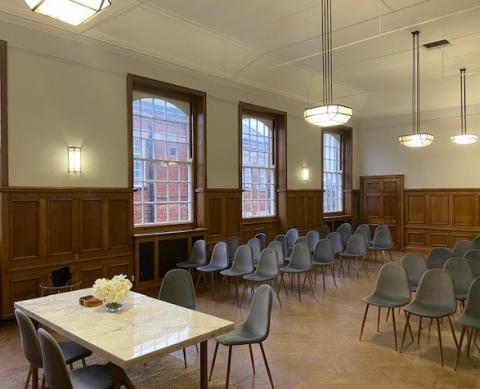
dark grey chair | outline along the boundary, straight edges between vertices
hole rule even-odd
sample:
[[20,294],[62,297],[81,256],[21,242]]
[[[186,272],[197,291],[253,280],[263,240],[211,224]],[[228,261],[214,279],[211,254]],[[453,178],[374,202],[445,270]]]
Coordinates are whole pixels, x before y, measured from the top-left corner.
[[247,319],[245,322],[236,324],[233,330],[216,338],[216,344],[209,377],[210,381],[212,376],[219,344],[221,344],[229,347],[226,382],[226,388],[228,388],[229,383],[232,349],[233,346],[244,345],[249,345],[250,354],[253,372],[255,375],[255,369],[252,344],[259,344],[267,371],[271,387],[274,388],[273,381],[263,346],[263,343],[268,337],[270,329],[270,321],[273,298],[273,291],[271,287],[267,285],[262,285],[256,291],[251,303]]
[[449,259],[448,259],[444,266],[443,270],[447,272],[452,277],[454,284],[456,299],[461,302],[462,306],[464,306],[470,286],[474,279],[472,271],[468,262],[466,259],[459,257],[454,257]]
[[257,233],[254,237],[258,239],[260,243],[260,249],[262,250],[267,247],[267,235],[264,233]]
[[286,235],[288,252],[288,257],[293,249],[293,248],[296,241],[299,237],[299,233],[297,229],[295,228],[291,228],[287,231]]
[[457,369],[461,354],[463,341],[466,330],[470,329],[466,345],[466,349],[467,357],[469,357],[472,340],[475,341],[477,335],[480,328],[480,277],[477,277],[472,283],[469,289],[465,306],[463,313],[458,317],[456,318],[456,322],[463,327],[462,328],[459,343],[457,350],[457,355],[454,369]]
[[[388,308],[388,314],[392,313],[392,317],[395,345],[395,350],[397,350],[397,336],[395,316],[395,308],[402,307],[411,302],[411,297],[410,286],[407,272],[401,264],[394,262],[390,262],[385,264],[381,267],[377,278],[375,290],[368,296],[362,299],[366,304],[366,306],[361,328],[359,340],[361,340],[368,311],[370,305],[377,306],[378,310],[377,331],[379,330],[379,321],[381,308]],[[413,333],[411,335],[413,340]]]
[[337,232],[331,232],[327,235],[327,239],[329,239],[332,245],[332,248],[335,255],[339,254],[343,252],[343,248],[340,234]]
[[268,246],[268,248],[269,248],[273,249],[276,254],[276,256],[279,268],[285,266],[286,264],[284,257],[284,253],[281,241],[277,241],[273,240],[275,241],[270,242]]
[[471,249],[473,250],[468,250],[464,255],[464,257],[468,262],[471,268],[474,278],[480,276],[480,249]]
[[[169,303],[193,310],[197,309],[196,308],[195,292],[191,275],[188,271],[181,269],[174,269],[166,273],[163,279],[159,292],[158,299]],[[184,347],[183,352],[184,364],[186,368],[187,366],[186,351]]]
[[310,230],[306,235],[306,239],[311,252],[313,253],[320,239],[318,231],[314,230]]
[[418,344],[420,341],[420,335],[422,327],[422,318],[425,317],[436,320],[439,342],[442,367],[443,365],[443,351],[440,324],[440,318],[448,317],[453,337],[456,345],[458,345],[451,316],[456,312],[457,305],[453,280],[449,274],[443,270],[439,269],[429,269],[423,275],[418,286],[414,300],[404,307],[407,316],[402,338],[402,342],[400,352],[403,351],[404,344],[407,328],[409,325],[411,315],[419,316]]
[[200,266],[206,265],[207,261],[206,245],[205,240],[198,240],[194,242],[194,243],[188,260],[177,263],[176,265],[178,268],[187,269],[190,271]]
[[335,230],[340,234],[342,242],[342,246],[345,248],[351,235],[352,235],[352,227],[350,223],[343,223]]
[[317,230],[319,234],[319,238],[322,239],[328,238],[327,237],[327,236],[331,231],[330,226],[326,224],[323,224],[319,226]]
[[[22,349],[25,357],[30,365],[25,386],[26,389],[29,385],[31,379],[33,383],[38,383],[38,369],[43,367],[42,354],[39,339],[34,324],[28,316],[17,308],[15,311],[15,316],[18,324]],[[63,365],[68,364],[72,370],[73,368],[73,363],[81,360],[83,365],[86,366],[85,359],[93,353],[91,351],[72,341],[63,341],[58,344],[64,359]]]
[[426,261],[428,269],[443,269],[444,264],[448,259],[453,257],[453,253],[450,249],[442,247],[434,247],[430,252],[427,257]]
[[352,234],[347,242],[347,246],[345,251],[339,254],[340,258],[339,273],[343,270],[344,273],[343,261],[347,261],[347,272],[349,271],[350,261],[355,260],[355,265],[357,279],[359,279],[358,265],[358,260],[362,259],[364,263],[365,270],[368,276],[368,264],[366,260],[366,254],[367,252],[362,235],[358,234]]
[[476,249],[480,249],[480,234],[478,234],[478,235],[474,237],[473,242],[474,244]]
[[377,261],[377,255],[379,251],[381,255],[382,262],[386,261],[384,260],[387,252],[391,261],[392,257],[391,251],[394,245],[391,233],[389,227],[385,225],[379,225],[376,229],[373,239],[372,243],[368,246],[368,250],[373,251],[374,255],[374,260]]
[[288,251],[288,247],[287,238],[285,234],[280,234],[276,236],[274,240],[280,242],[282,246],[284,260],[289,255]]
[[299,237],[298,237],[294,244],[294,245],[299,243],[303,243],[307,244],[308,247],[308,242],[305,236],[301,236]]
[[212,252],[210,262],[208,265],[198,267],[196,271],[199,271],[201,275],[197,278],[196,288],[197,288],[202,275],[207,285],[208,285],[207,277],[206,275],[208,272],[211,276],[211,286],[210,284],[212,300],[214,293],[214,275],[229,267],[229,262],[227,248],[227,244],[224,242],[219,242],[215,244]]
[[311,289],[313,297],[315,297],[312,278],[310,272],[312,269],[312,260],[310,251],[306,243],[298,243],[293,248],[289,264],[280,269],[281,279],[280,278],[279,290],[283,282],[286,290],[287,288],[284,279],[284,275],[285,273],[289,274],[291,283],[291,291],[293,295],[293,284],[295,276],[297,274],[298,291],[299,295],[299,301],[301,301],[301,293],[300,280],[301,274],[305,274],[304,283],[308,279]]
[[455,243],[455,244],[452,251],[454,257],[463,257],[465,253],[469,250],[474,249],[476,248],[474,243],[472,242],[474,241],[464,240],[460,240]]
[[360,224],[356,229],[354,233],[362,235],[365,245],[365,246],[367,249],[370,244],[372,239],[371,235],[370,226],[367,224]]
[[107,389],[115,387],[111,369],[109,365],[92,365],[76,369],[69,372],[66,367],[63,353],[55,339],[46,331],[42,327],[38,331],[39,342],[42,354],[43,370],[47,385],[51,389]]
[[254,264],[257,264],[261,254],[262,249],[260,240],[255,237],[248,240],[247,244],[250,248],[252,253],[252,259]]
[[317,277],[317,269],[320,268],[322,272],[323,286],[324,294],[326,289],[325,280],[325,268],[329,268],[336,288],[337,286],[335,275],[335,265],[336,261],[330,239],[320,239],[317,244],[312,258],[312,262],[313,268],[315,272],[315,284]]
[[[239,288],[239,283],[244,276],[254,271],[252,252],[250,246],[246,245],[241,245],[238,249],[235,255],[232,265],[229,269],[222,270],[220,273],[224,278],[222,279],[233,279],[235,287],[235,296],[237,307],[240,303]],[[255,237],[254,239],[258,241]]]
[[420,279],[427,270],[427,265],[425,259],[423,255],[419,253],[407,253],[402,257],[401,262],[407,273],[409,280],[410,285],[410,289],[412,292],[416,292]]
[[232,261],[239,246],[240,245],[238,236],[234,235],[230,235],[226,240],[228,256],[229,261]]

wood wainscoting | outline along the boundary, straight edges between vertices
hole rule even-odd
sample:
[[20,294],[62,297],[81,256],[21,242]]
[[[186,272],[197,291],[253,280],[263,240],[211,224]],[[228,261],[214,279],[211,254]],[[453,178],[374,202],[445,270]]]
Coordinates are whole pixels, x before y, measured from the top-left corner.
[[480,189],[407,189],[405,193],[405,238],[406,250],[426,252],[433,247],[453,247],[457,240],[466,239],[470,240],[480,232]]
[[[289,190],[285,191],[285,210],[280,212],[281,231],[286,232],[289,228],[294,227],[298,229],[301,234],[306,234],[309,230],[318,228],[322,224],[324,223],[323,216],[323,190],[316,189],[314,190]],[[280,208],[282,211],[282,205],[280,201]]]
[[123,273],[129,276],[133,275],[133,253],[131,189],[91,188],[18,188],[12,187],[1,189],[2,211],[1,255],[1,316],[11,315],[14,300],[37,297],[40,292],[40,284],[48,282],[52,270],[66,265],[70,266],[74,280],[82,280],[82,287],[90,287],[97,278]]

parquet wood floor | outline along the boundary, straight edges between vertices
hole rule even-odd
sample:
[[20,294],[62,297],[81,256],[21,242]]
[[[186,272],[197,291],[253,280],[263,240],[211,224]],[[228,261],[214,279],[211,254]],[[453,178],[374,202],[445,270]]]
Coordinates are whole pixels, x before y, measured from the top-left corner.
[[[316,299],[305,289],[301,304],[295,296],[281,294],[283,309],[274,301],[270,336],[264,344],[276,387],[281,388],[442,388],[480,388],[480,353],[476,348],[470,360],[463,358],[457,373],[453,370],[455,347],[447,322],[443,324],[442,336],[444,345],[445,367],[441,367],[437,335],[434,327],[429,335],[427,328],[423,330],[420,348],[416,343],[410,343],[402,355],[394,351],[392,321],[385,322],[386,311],[382,313],[380,332],[376,332],[376,309],[371,309],[367,321],[362,342],[357,341],[364,309],[361,298],[369,293],[374,285],[378,266],[372,266],[368,278],[362,270],[358,281],[352,271],[350,276],[337,278],[338,290],[334,286],[331,278],[327,277],[327,290],[324,295],[320,276],[316,288]],[[248,346],[233,348],[232,370],[230,381],[245,388],[268,388],[269,384],[259,347],[254,345],[256,375],[252,374]],[[0,323],[0,375],[26,374],[27,367],[22,355],[15,322]],[[242,308],[236,308],[232,297],[225,291],[212,301],[204,285],[198,294],[198,310],[235,321],[242,321],[247,316],[250,297],[244,299]],[[220,346],[214,374],[225,378],[226,369],[227,348]],[[189,363],[197,364],[200,358],[193,346],[187,350]],[[399,339],[403,330],[404,314],[396,321]],[[214,347],[214,342],[209,343],[210,363]],[[418,320],[414,319],[413,328],[416,336]],[[400,253],[394,253],[394,258],[399,258]]]

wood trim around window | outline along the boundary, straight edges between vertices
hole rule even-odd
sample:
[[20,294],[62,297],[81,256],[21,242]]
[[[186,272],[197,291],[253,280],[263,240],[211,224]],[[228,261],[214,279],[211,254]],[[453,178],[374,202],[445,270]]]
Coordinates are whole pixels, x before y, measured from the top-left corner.
[[133,224],[133,112],[132,108],[133,94],[133,90],[142,91],[190,102],[191,107],[192,125],[192,131],[191,138],[193,154],[192,168],[193,174],[192,180],[193,184],[193,218],[192,223],[164,224],[160,224],[134,227],[134,233],[147,232],[159,232],[190,229],[204,227],[205,218],[203,214],[204,210],[204,194],[207,181],[206,158],[206,92],[201,91],[148,78],[131,74],[127,74],[127,105],[128,139],[128,184],[132,191],[132,212],[131,216]]
[[[242,119],[243,115],[248,114],[258,117],[272,120],[274,124],[274,153],[276,165],[275,169],[276,189],[276,212],[275,216],[254,218],[241,218],[245,222],[255,222],[278,221],[281,217],[282,207],[279,206],[280,201],[279,196],[279,192],[285,192],[287,188],[287,113],[283,111],[256,105],[244,102],[239,102],[238,107],[238,158],[239,164],[238,187],[242,191],[242,169],[243,165],[242,156]],[[242,216],[243,214],[242,203],[240,209]]]
[[0,39],[0,121],[1,125],[0,132],[0,161],[1,165],[0,172],[0,180],[2,187],[8,187],[9,183],[8,176],[8,116],[7,93],[7,42]]

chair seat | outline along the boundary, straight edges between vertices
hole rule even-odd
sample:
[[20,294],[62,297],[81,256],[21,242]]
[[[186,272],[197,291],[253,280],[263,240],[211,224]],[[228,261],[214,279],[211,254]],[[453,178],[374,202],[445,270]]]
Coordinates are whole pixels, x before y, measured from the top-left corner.
[[466,292],[464,292],[456,293],[456,300],[466,300],[467,298],[468,291]]
[[459,324],[468,327],[472,327],[478,329],[480,329],[480,319],[475,318],[464,314],[463,314],[455,319],[455,321]]
[[88,357],[92,355],[92,352],[75,342],[71,341],[62,341],[58,343],[63,354],[66,364],[72,363]]
[[366,254],[352,254],[344,252],[340,253],[339,255],[343,257],[354,258],[358,258],[365,255]]
[[233,330],[227,333],[216,338],[217,341],[221,344],[227,346],[243,345],[247,344],[256,343],[263,341],[263,337],[246,328],[243,323],[239,323],[234,326]]
[[246,275],[251,273],[252,272],[247,272],[233,271],[229,269],[227,269],[220,272],[221,275],[229,277],[242,277]]
[[111,370],[107,365],[93,365],[82,368],[76,369],[70,372],[70,376],[72,383],[73,389],[108,389],[113,388],[113,381],[112,377]]
[[280,271],[288,273],[302,273],[310,271],[310,269],[301,269],[295,268],[289,265],[288,265],[281,268],[280,267]]
[[373,250],[389,250],[393,249],[393,245],[387,246],[376,246],[372,244],[371,243],[368,247],[368,249]]
[[332,265],[336,263],[335,260],[329,261],[322,261],[312,260],[312,265],[315,266],[321,266]]
[[204,272],[218,272],[223,270],[227,268],[227,266],[223,266],[212,264],[207,264],[209,265],[200,266],[196,268],[197,271]]
[[247,280],[255,282],[260,282],[272,280],[277,278],[277,276],[273,275],[269,275],[256,272],[255,273],[251,273],[243,276],[244,279]]
[[196,268],[200,266],[204,266],[203,264],[193,263],[188,261],[184,261],[176,264],[177,267],[180,268]]
[[376,294],[372,294],[362,299],[364,302],[368,304],[377,306],[382,307],[394,308],[403,306],[409,303],[411,300],[410,298],[402,299],[394,299],[383,296]]
[[415,315],[423,316],[433,318],[439,318],[451,315],[456,311],[451,309],[440,306],[429,306],[416,302],[412,302],[404,307],[405,311]]

